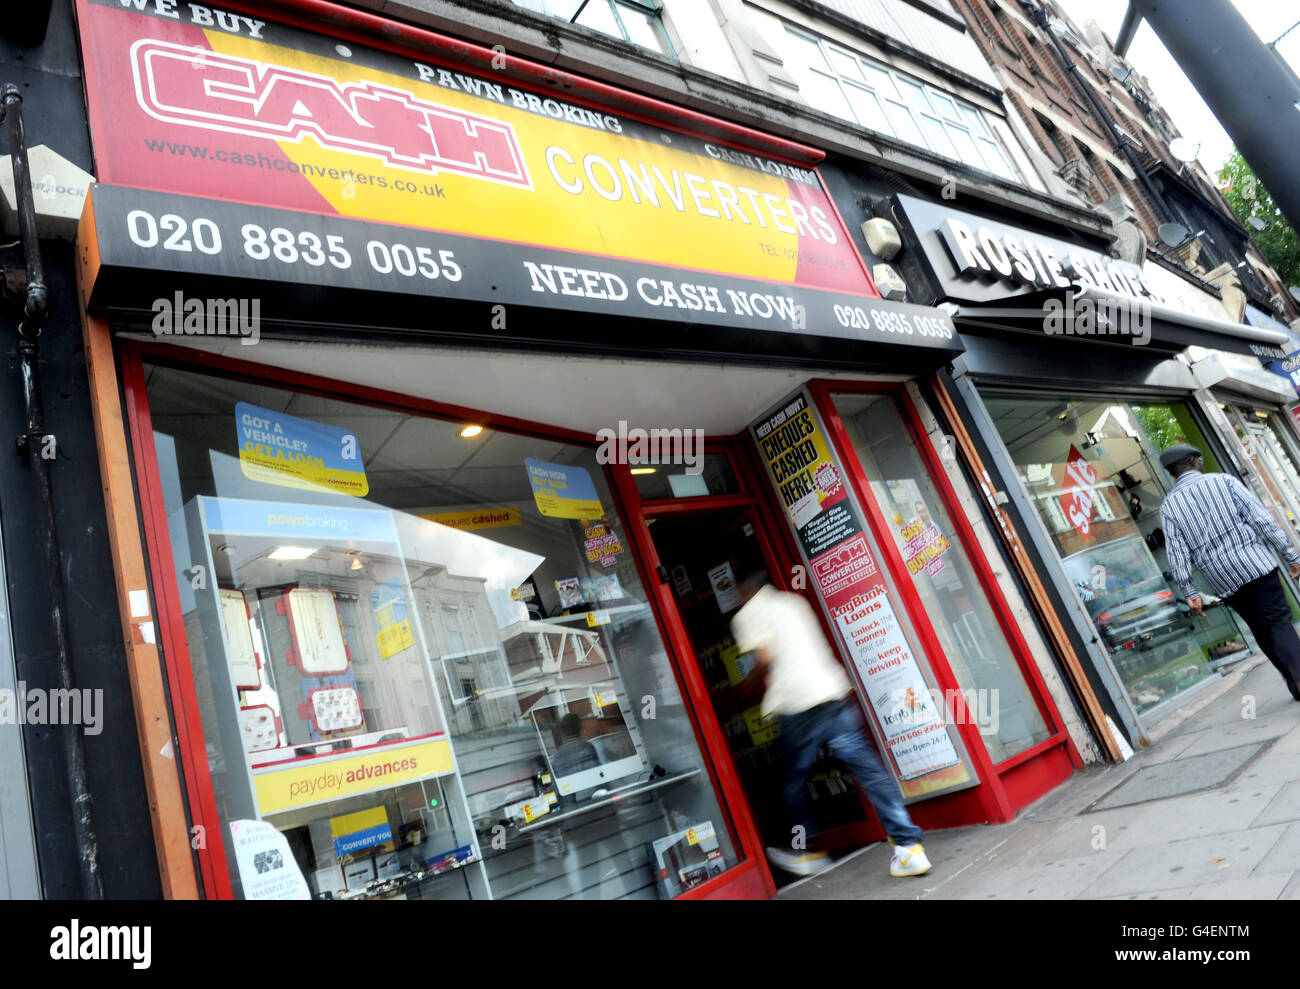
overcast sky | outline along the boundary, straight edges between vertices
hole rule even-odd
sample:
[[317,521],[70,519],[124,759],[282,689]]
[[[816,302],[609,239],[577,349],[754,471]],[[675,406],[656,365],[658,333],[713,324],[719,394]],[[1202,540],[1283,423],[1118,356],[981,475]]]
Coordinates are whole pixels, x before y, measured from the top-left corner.
[[[1217,172],[1230,153],[1233,143],[1182,71],[1146,22],[1138,30],[1127,56],[1137,71],[1148,78],[1159,102],[1168,111],[1180,133],[1196,144],[1202,145],[1198,160],[1212,173]],[[1233,0],[1234,4],[1265,43],[1271,42],[1300,19],[1300,5],[1293,0]],[[1128,5],[1127,0],[1058,0],[1072,19],[1081,26],[1089,19],[1093,19],[1114,40]],[[1278,44],[1278,49],[1296,71],[1300,73],[1300,26]],[[1201,0],[1182,0],[1191,4]]]

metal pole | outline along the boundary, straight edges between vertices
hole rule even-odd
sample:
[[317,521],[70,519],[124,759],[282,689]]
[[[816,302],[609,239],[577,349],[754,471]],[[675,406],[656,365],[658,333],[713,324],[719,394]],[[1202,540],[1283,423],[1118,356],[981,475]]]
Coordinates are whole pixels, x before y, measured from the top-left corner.
[[[1300,230],[1300,183],[1296,182],[1295,162],[1300,161],[1300,83],[1258,37],[1229,0],[1131,0],[1124,27],[1145,17],[1274,199],[1292,227]],[[1115,51],[1122,56],[1131,42],[1133,31],[1122,29]]]
[[[25,432],[18,439],[18,451],[36,468],[43,514],[40,519],[43,573],[47,602],[56,638],[58,684],[63,691],[74,690],[66,615],[66,598],[49,466],[39,367],[38,340],[47,312],[48,295],[41,258],[22,111],[22,92],[16,85],[8,84],[3,87],[3,115],[7,119],[21,239],[27,277],[25,310],[19,326],[17,348],[26,414]],[[102,900],[103,893],[92,799],[88,787],[86,761],[80,725],[64,724],[61,729],[81,877],[82,897]]]

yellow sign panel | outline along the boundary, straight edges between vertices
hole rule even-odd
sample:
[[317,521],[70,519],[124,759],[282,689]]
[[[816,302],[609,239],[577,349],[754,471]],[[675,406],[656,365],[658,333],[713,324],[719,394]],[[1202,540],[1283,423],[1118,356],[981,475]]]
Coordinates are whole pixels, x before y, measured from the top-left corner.
[[381,658],[386,659],[405,649],[414,645],[414,635],[409,620],[398,622],[381,623],[376,635],[376,639]]
[[364,754],[323,762],[311,760],[308,764],[274,767],[255,773],[254,779],[259,811],[265,815],[388,788],[451,772],[453,765],[450,742],[444,738],[396,746],[387,746]]
[[386,807],[378,806],[361,811],[336,817],[330,819],[331,836],[336,838],[377,827],[389,824]]
[[502,507],[456,512],[421,515],[422,518],[460,530],[472,530],[521,525],[522,517],[518,509],[511,507]]

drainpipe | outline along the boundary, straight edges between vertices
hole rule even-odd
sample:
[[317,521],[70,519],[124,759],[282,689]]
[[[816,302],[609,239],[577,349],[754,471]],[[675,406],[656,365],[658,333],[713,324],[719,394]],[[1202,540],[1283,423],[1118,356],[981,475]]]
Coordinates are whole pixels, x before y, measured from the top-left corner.
[[[3,86],[0,119],[7,119],[22,249],[26,268],[26,301],[18,332],[17,348],[25,408],[26,428],[17,441],[18,453],[36,470],[43,513],[39,520],[45,590],[56,637],[59,687],[66,692],[74,689],[66,616],[66,599],[47,451],[54,450],[54,436],[46,434],[40,378],[38,340],[47,314],[48,296],[41,257],[22,111],[22,92],[15,84]],[[104,899],[92,800],[87,783],[86,759],[80,725],[64,724],[61,731],[80,869],[82,896],[87,899]]]

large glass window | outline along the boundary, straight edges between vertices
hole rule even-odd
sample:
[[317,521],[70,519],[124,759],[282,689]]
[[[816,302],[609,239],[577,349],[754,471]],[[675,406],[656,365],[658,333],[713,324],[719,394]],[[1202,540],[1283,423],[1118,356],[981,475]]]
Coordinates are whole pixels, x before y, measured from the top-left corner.
[[[1222,469],[1185,402],[1134,402],[1117,399],[1043,396],[988,392],[984,401],[1019,472],[1020,480],[1053,541],[1065,569],[1137,711],[1155,720],[1189,689],[1205,680],[1224,664],[1244,657],[1252,644],[1248,632],[1227,606],[1208,609],[1205,618],[1192,617],[1170,573],[1159,509],[1173,481],[1159,463],[1160,451],[1182,441],[1204,451],[1208,472]],[[1215,600],[1204,580],[1196,576],[1209,601]]]
[[1234,405],[1221,405],[1225,410],[1238,436],[1264,482],[1273,501],[1282,509],[1293,532],[1300,532],[1300,470],[1295,454],[1296,441],[1290,433],[1289,424],[1280,420],[1285,413]]
[[788,63],[800,82],[806,101],[812,106],[883,133],[1017,182],[1018,176],[978,108],[878,63],[801,31],[787,27],[790,56]]
[[648,0],[512,0],[518,5],[545,15],[556,17],[670,56],[674,54],[663,25],[660,7]]
[[903,556],[959,686],[966,693],[968,713],[987,715],[979,726],[994,763],[1001,762],[1050,737],[1050,731],[939,498],[931,478],[892,398],[877,394],[841,393],[832,397],[876,500],[886,517],[894,542]]
[[147,387],[184,628],[223,834],[233,889],[244,897],[271,897],[298,890],[315,897],[498,898],[647,898],[676,896],[737,862],[731,827],[715,795],[624,530],[594,449],[163,367],[148,367]]

